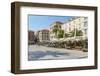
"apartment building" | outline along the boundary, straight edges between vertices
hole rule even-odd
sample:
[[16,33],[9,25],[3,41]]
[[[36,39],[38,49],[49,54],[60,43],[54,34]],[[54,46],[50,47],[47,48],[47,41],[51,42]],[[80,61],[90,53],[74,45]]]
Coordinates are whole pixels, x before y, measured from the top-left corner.
[[82,36],[85,37],[87,37],[88,31],[87,33],[88,25],[88,18],[86,17],[74,17],[72,18],[65,23],[61,25],[62,29],[63,29],[65,34],[70,32],[76,29],[79,30],[81,30],[83,34]]
[[60,30],[61,29],[61,25],[64,23],[57,21],[53,23],[50,25],[50,40],[55,40],[57,37],[57,30]]
[[51,39],[50,38],[49,30],[45,29],[38,31],[38,38],[40,42],[47,42]]
[[28,43],[31,44],[35,42],[35,36],[34,31],[30,31],[29,29],[28,34]]

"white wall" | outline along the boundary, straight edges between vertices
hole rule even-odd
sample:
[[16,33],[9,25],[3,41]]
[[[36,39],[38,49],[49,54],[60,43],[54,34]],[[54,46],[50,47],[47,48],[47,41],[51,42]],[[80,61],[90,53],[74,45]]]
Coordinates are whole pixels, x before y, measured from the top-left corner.
[[[11,22],[10,7],[10,3],[16,0],[1,0],[0,3],[0,76],[15,76],[17,75],[15,75],[11,73],[10,72],[10,64],[11,56],[10,58],[11,52],[11,42],[10,38],[11,34],[11,25],[10,20]],[[30,74],[22,74],[17,76],[20,76],[56,76],[54,75],[59,76],[92,76],[96,75],[94,76],[99,76],[100,72],[99,70],[100,70],[100,60],[99,58],[99,68],[98,70],[89,70],[73,71],[57,72],[50,73],[46,73]],[[34,2],[49,3],[65,4],[70,4],[79,5],[83,5],[98,6],[100,4],[100,0],[18,0],[16,1],[21,1]],[[100,5],[99,8],[99,14],[98,18],[99,17],[98,19],[100,20]],[[100,49],[98,49],[99,57],[100,58]],[[99,30],[98,28],[99,31],[97,32],[100,33],[100,26],[98,26]],[[99,34],[98,39],[100,39],[100,35]],[[100,40],[98,40],[98,44],[100,41]],[[99,45],[100,47],[100,44]]]

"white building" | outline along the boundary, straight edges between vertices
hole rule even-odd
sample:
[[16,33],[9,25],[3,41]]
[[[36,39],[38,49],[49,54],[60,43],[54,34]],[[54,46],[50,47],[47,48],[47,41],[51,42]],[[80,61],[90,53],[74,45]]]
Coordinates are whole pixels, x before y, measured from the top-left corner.
[[49,30],[45,29],[44,29],[38,32],[38,38],[40,42],[47,42],[51,39],[50,38]]
[[66,22],[67,23],[62,24],[62,28],[64,31],[64,33],[68,33],[72,31],[73,30],[78,29],[76,30],[81,30],[83,34],[83,37],[87,37],[87,33],[88,25],[88,20],[87,19],[89,18],[85,17],[75,17],[71,19]]

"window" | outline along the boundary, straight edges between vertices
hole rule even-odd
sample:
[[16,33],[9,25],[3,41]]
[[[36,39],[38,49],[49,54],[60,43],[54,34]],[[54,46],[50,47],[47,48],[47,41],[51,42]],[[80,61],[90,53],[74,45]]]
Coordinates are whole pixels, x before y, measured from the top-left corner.
[[87,29],[84,29],[86,36],[87,34]]
[[88,18],[89,17],[84,17],[84,20],[87,20]]
[[88,24],[86,20],[84,23],[84,27],[86,27]]

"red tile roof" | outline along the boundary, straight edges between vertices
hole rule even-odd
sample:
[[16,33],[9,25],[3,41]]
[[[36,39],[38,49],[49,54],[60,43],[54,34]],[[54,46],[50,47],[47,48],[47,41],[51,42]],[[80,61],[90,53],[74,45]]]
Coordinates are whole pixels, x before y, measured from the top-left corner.
[[50,32],[49,31],[48,29],[44,29],[40,31],[46,32]]

